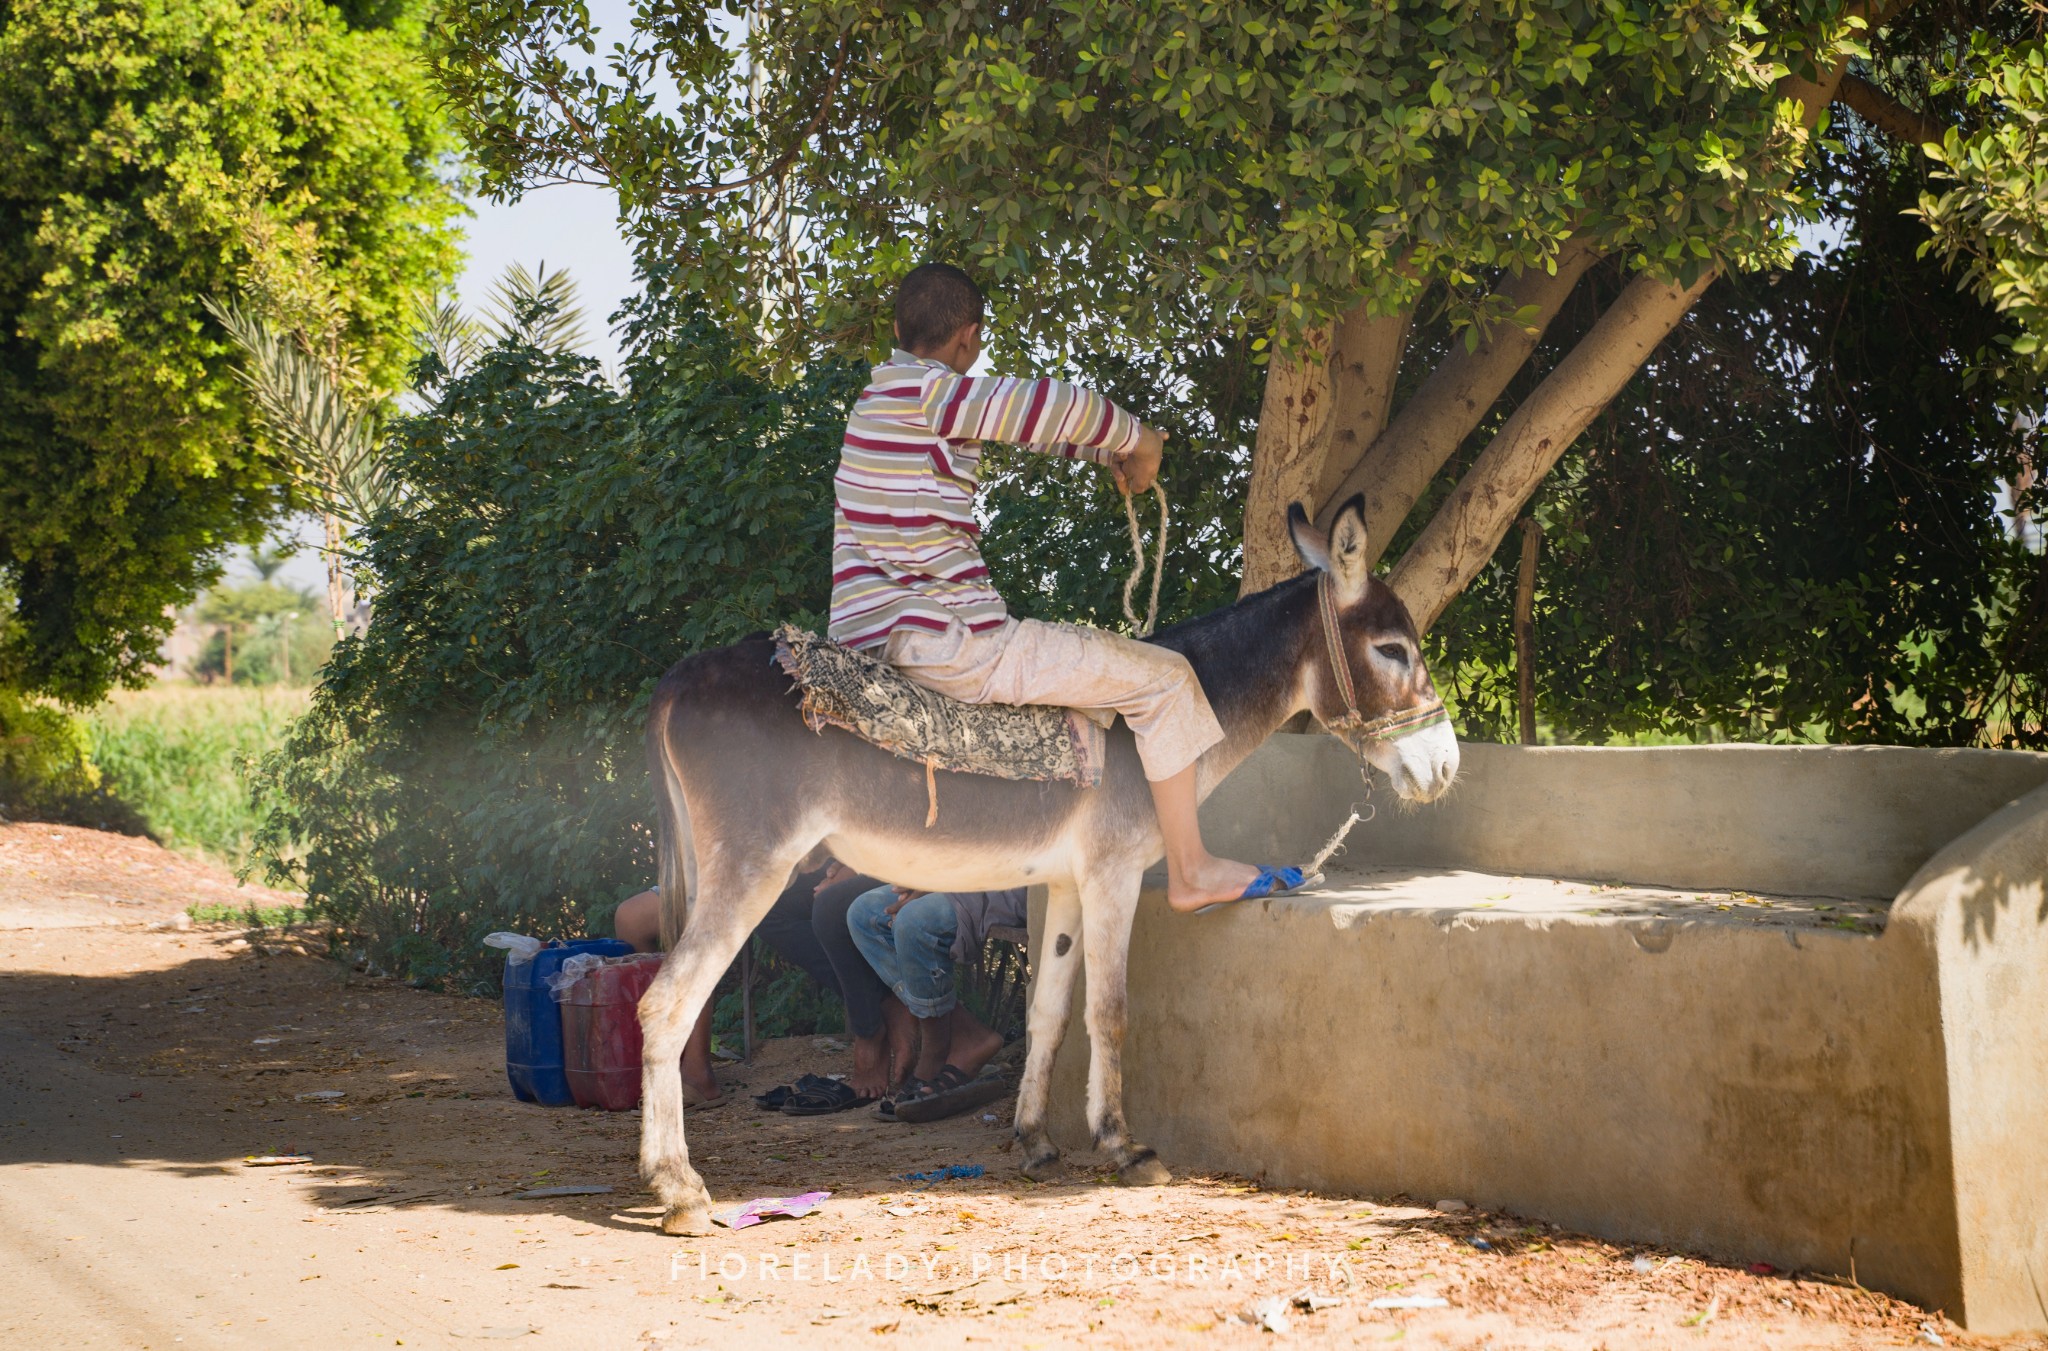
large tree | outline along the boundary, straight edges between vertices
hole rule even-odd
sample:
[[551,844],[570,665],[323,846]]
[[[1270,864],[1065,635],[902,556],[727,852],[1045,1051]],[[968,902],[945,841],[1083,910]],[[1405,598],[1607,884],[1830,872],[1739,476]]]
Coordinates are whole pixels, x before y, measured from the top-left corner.
[[309,346],[336,355],[348,383],[367,395],[396,387],[404,371],[414,299],[450,273],[456,260],[451,140],[417,56],[420,27],[412,0],[363,0],[335,9],[316,0],[43,0],[0,6],[0,582],[13,592],[13,617],[0,627],[0,682],[84,702],[147,671],[169,622],[166,613],[216,576],[227,545],[257,539],[293,500],[290,457],[256,435],[226,333],[201,307],[206,296],[237,298]]
[[[2042,325],[2035,127],[2047,105],[2035,10],[2021,3],[1709,0],[1674,5],[1545,0],[1228,3],[1206,0],[743,5],[744,29],[697,0],[654,0],[638,7],[635,31],[601,63],[581,5],[487,0],[452,12],[439,31],[439,65],[496,192],[568,179],[612,184],[650,252],[687,262],[708,294],[726,298],[768,351],[798,356],[819,340],[872,349],[885,333],[884,283],[922,255],[971,259],[997,292],[997,342],[1011,363],[1055,366],[1105,346],[1156,350],[1241,333],[1270,356],[1243,511],[1242,586],[1267,586],[1298,566],[1279,526],[1290,499],[1325,512],[1362,490],[1376,552],[1402,541],[1390,578],[1426,628],[1484,571],[1540,484],[1720,277],[1788,269],[1800,228],[1853,213],[1860,179],[1829,169],[1825,149],[1844,127],[1915,155],[1936,139],[1955,181],[1920,202],[1931,246],[1966,264],[1983,297],[2011,319],[2006,350],[2027,358]],[[2017,386],[1991,360],[1978,390],[1985,401],[2016,399]]]

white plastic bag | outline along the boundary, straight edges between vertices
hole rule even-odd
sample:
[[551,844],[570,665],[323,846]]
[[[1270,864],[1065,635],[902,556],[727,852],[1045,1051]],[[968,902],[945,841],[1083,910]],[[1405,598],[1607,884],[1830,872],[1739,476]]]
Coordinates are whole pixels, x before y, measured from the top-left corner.
[[516,965],[529,962],[545,945],[542,940],[511,932],[499,931],[487,935],[482,941],[484,946],[507,950],[509,963]]
[[568,999],[571,988],[587,973],[605,963],[607,959],[596,953],[578,953],[565,959],[558,970],[546,978],[551,997],[555,1003],[565,1003]]

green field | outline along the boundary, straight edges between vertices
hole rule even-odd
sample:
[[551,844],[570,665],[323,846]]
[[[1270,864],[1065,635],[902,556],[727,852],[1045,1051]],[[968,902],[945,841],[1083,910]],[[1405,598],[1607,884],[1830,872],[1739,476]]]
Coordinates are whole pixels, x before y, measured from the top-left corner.
[[151,832],[169,847],[239,865],[245,861],[258,818],[247,787],[247,765],[281,743],[291,721],[306,709],[309,693],[303,689],[165,684],[138,691],[120,691],[88,716],[94,759],[114,793],[141,814]]

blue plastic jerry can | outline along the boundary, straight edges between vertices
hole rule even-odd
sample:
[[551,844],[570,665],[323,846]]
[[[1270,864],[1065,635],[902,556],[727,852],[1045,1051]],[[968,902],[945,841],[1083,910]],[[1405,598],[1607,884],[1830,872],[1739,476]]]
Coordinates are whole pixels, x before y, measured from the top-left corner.
[[503,979],[507,1075],[517,1099],[549,1106],[568,1106],[574,1100],[565,1074],[562,1011],[552,998],[547,982],[568,958],[583,952],[612,958],[631,954],[631,946],[617,939],[589,939],[552,942],[523,963],[508,958]]

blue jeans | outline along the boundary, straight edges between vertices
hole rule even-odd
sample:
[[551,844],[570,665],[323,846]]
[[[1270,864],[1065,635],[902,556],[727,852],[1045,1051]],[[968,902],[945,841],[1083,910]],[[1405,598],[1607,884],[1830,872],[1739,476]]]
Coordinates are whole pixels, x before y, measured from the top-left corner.
[[896,900],[893,888],[884,885],[858,896],[847,910],[847,924],[854,943],[877,974],[916,1018],[931,1019],[947,1015],[956,1005],[951,951],[957,937],[958,917],[950,897],[943,893],[929,893],[905,903],[892,918],[885,910]]

